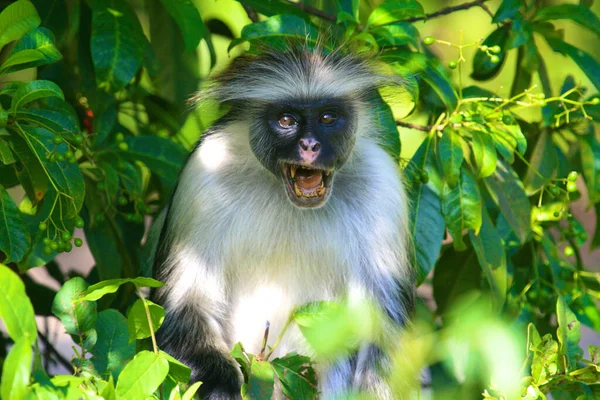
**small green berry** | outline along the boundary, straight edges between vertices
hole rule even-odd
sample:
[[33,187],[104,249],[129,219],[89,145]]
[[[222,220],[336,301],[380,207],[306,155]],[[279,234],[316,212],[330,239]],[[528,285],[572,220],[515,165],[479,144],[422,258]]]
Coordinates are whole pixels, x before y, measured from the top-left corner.
[[458,63],[457,62],[453,60],[448,63],[448,67],[451,69],[456,69],[458,65]]
[[429,173],[428,175],[427,171],[421,171],[420,176],[420,178],[421,182],[425,184],[429,182]]
[[564,250],[564,255],[568,257],[573,256],[574,254],[574,249],[570,246],[566,246]]
[[98,222],[103,222],[105,219],[105,215],[103,214],[98,214],[95,216],[95,220]]
[[122,171],[126,169],[127,167],[127,163],[125,161],[121,160],[118,163],[118,169]]
[[577,191],[577,186],[575,182],[568,182],[566,186],[567,191],[572,193]]
[[120,150],[125,151],[129,150],[128,149],[128,144],[124,142],[120,142],[118,146]]
[[44,254],[48,255],[52,254],[53,250],[48,244],[46,247],[45,245],[43,250]]
[[60,136],[57,135],[53,137],[53,143],[56,145],[61,145],[59,144],[63,143],[63,138]]
[[504,115],[502,118],[502,122],[506,125],[512,125],[514,123],[514,119],[509,115]]
[[84,222],[82,218],[81,217],[77,217],[75,221],[75,226],[78,228],[83,228],[84,226]]
[[64,155],[66,160],[70,160],[74,159],[74,153],[72,151],[68,150],[64,153]]
[[50,243],[50,248],[54,251],[56,251],[57,250],[59,246],[58,242],[54,241]]
[[596,105],[600,104],[600,98],[597,97],[592,99],[591,98],[590,102],[592,105]]
[[51,154],[49,158],[47,159],[51,162],[55,162],[56,160],[56,156],[55,154]]
[[578,176],[578,172],[574,171],[571,171],[568,175],[567,180],[570,182],[575,182],[577,180]]
[[64,240],[59,240],[58,243],[58,252],[64,252],[66,248],[66,242],[62,241]]
[[65,252],[69,252],[71,251],[73,247],[71,243],[70,242],[66,242],[65,244],[65,248],[64,250]]
[[45,245],[49,245],[51,243],[51,239],[47,237],[45,237],[44,239],[43,237],[42,243]]
[[125,220],[130,222],[134,220],[134,215],[130,213],[126,213],[124,217],[125,217]]
[[59,162],[64,162],[65,160],[65,158],[63,154],[61,153],[57,153],[56,156],[56,161]]
[[62,236],[61,236],[64,241],[68,241],[71,240],[72,236],[68,231],[66,231],[62,233]]
[[434,44],[437,41],[432,36],[428,36],[423,39],[424,43],[429,46],[430,45]]
[[578,236],[580,240],[582,240],[584,242],[588,239],[588,235],[587,232],[583,231],[581,232],[580,232]]
[[496,45],[492,47],[491,46],[490,51],[493,53],[497,54],[501,52],[501,50],[500,46]]
[[554,212],[553,215],[556,219],[557,218],[560,216],[560,213],[558,212]]
[[481,45],[480,48],[481,51],[486,52],[488,50],[488,46],[486,45]]
[[40,222],[38,226],[38,229],[41,231],[46,231],[48,227],[46,223],[44,222]]
[[84,139],[84,137],[80,134],[76,134],[73,140],[73,142],[77,145],[79,145],[83,143]]
[[122,206],[126,205],[128,202],[127,198],[123,196],[120,196],[118,199],[118,204]]
[[500,59],[497,55],[494,55],[490,57],[490,61],[495,64],[496,62],[497,64],[500,60]]
[[559,188],[555,186],[551,186],[548,190],[549,190],[550,194],[555,197],[559,195],[560,194],[560,190]]
[[74,241],[75,246],[77,247],[81,247],[83,243],[82,239],[78,238],[75,238]]
[[119,143],[124,141],[124,137],[125,138],[123,133],[117,133],[115,137],[116,142]]

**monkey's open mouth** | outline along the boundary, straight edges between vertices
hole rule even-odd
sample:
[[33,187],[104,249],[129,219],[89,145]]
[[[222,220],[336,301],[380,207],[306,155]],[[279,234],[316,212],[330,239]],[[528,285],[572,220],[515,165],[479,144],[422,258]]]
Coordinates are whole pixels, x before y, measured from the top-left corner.
[[333,171],[329,170],[314,168],[291,163],[284,163],[282,166],[283,176],[287,194],[291,201],[298,207],[318,207],[324,204],[329,195],[333,176]]

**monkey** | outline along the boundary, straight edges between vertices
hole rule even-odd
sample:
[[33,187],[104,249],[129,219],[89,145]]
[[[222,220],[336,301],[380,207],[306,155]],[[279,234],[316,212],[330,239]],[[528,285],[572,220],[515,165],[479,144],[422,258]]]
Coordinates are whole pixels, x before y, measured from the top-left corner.
[[[236,58],[227,69],[218,75],[201,97],[214,99],[229,111],[202,135],[183,167],[170,200],[152,228],[157,239],[153,259],[153,276],[166,284],[152,293],[153,300],[166,308],[166,317],[156,336],[160,347],[190,367],[193,381],[202,381],[200,397],[211,400],[241,399],[240,389],[244,379],[240,369],[228,350],[239,341],[247,351],[257,354],[261,346],[265,323],[269,321],[272,333],[282,329],[293,307],[317,300],[335,300],[344,296],[376,303],[395,327],[407,325],[414,302],[415,281],[409,253],[408,201],[398,162],[381,146],[382,128],[378,123],[374,99],[380,87],[396,81],[368,60],[355,55],[304,46],[290,46],[285,49],[268,48]],[[377,345],[365,342],[358,351],[331,362],[318,371],[321,399],[336,399],[363,390],[379,400],[393,398],[385,381],[386,357]],[[297,327],[291,326],[273,355],[280,356],[293,351],[303,354],[312,354]]]

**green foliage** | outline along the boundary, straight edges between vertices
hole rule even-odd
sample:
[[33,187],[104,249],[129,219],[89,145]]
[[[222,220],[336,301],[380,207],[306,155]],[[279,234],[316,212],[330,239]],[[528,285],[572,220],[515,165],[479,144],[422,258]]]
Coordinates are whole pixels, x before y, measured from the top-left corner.
[[[314,364],[353,350],[363,340],[378,342],[384,334],[396,336],[387,350],[392,366],[391,390],[399,396],[415,391],[420,368],[430,368],[435,398],[546,399],[599,398],[599,349],[591,346],[586,360],[579,344],[582,324],[600,332],[600,274],[585,269],[582,246],[600,247],[600,223],[589,233],[575,215],[573,202],[579,199],[600,216],[600,99],[600,65],[595,52],[575,41],[576,28],[600,37],[600,19],[586,0],[575,4],[505,0],[498,4],[475,2],[426,14],[430,6],[412,0],[358,1],[238,0],[256,22],[236,26],[240,22],[205,20],[203,1],[68,0],[46,1],[17,0],[0,10],[0,237],[0,279],[0,314],[12,345],[7,355],[0,335],[1,398],[192,399],[200,384],[188,385],[191,370],[157,347],[154,337],[164,318],[165,309],[145,299],[141,288],[159,288],[163,283],[140,276],[145,255],[141,249],[145,216],[156,216],[167,202],[180,169],[201,130],[224,112],[215,107],[195,114],[185,102],[203,84],[200,69],[222,68],[226,48],[234,56],[245,50],[257,52],[264,43],[283,49],[295,40],[329,53],[342,42],[344,51],[362,54],[402,81],[404,85],[385,88],[373,98],[376,123],[385,131],[380,143],[403,169],[410,200],[410,229],[418,284],[433,287],[434,308],[419,301],[413,327],[400,333],[386,328],[384,318],[373,305],[319,302],[296,306],[272,348],[264,345],[259,354],[249,354],[239,342],[231,352],[244,373],[244,399],[269,399],[276,378],[287,398],[302,400],[319,396]],[[72,375],[47,376],[38,345],[35,315],[56,315],[76,344]],[[489,30],[476,33],[482,40],[466,43],[457,28],[458,43],[434,36],[428,21],[474,5],[490,13]],[[52,259],[83,244],[83,235],[97,264],[90,275],[66,280]],[[295,324],[316,352],[314,359],[294,353],[271,358],[287,329]],[[553,53],[569,58],[591,84],[589,89],[570,76],[562,76],[562,88],[552,89]],[[33,268],[44,268],[63,286],[57,293],[34,282],[24,273]],[[467,64],[478,86],[464,86]],[[515,59],[513,81],[506,81],[505,68]],[[528,339],[514,339],[517,331]]]

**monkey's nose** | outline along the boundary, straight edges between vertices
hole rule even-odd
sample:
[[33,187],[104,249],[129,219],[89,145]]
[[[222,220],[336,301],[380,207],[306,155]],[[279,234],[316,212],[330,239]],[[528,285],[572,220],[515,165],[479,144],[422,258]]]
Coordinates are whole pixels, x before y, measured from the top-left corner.
[[300,139],[299,144],[301,149],[305,151],[318,152],[320,149],[321,145],[316,139],[312,138],[306,138],[308,139],[302,138],[304,139]]

